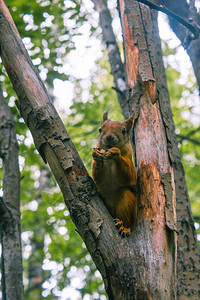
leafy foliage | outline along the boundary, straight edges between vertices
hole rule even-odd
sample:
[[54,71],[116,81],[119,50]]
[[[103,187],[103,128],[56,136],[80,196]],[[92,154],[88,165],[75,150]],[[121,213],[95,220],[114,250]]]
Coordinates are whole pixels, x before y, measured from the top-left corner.
[[[53,0],[49,1],[40,0],[36,1],[37,0],[26,2],[22,1],[13,1],[7,0],[7,4],[11,12],[20,34],[21,35],[31,57],[39,72],[42,77],[50,87],[53,87],[53,81],[56,77],[65,80],[69,77],[62,71],[63,59],[70,50],[74,49],[73,36],[80,34],[78,29],[81,23],[86,21],[87,16],[80,12],[81,6],[79,1],[69,1],[61,0],[57,1]],[[66,25],[66,20],[70,20],[72,21]]]

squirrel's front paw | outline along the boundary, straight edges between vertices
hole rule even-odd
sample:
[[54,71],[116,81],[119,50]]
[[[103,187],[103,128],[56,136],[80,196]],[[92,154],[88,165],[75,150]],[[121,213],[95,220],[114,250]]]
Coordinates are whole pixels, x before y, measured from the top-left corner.
[[102,161],[103,159],[103,155],[105,151],[104,152],[101,150],[97,148],[94,148],[92,154],[94,160],[97,161]]
[[123,226],[123,222],[118,219],[114,219],[115,225],[119,232],[122,237],[127,237],[129,236],[131,231],[130,232],[130,228],[126,228]]
[[116,159],[120,157],[121,153],[120,149],[119,149],[115,147],[114,147],[110,149],[109,149],[107,153],[105,155],[106,158],[109,159]]

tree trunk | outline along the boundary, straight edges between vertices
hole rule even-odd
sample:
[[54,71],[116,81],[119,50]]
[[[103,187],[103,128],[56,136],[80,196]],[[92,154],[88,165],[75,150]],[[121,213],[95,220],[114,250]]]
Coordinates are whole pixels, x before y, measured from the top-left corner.
[[[176,278],[176,232],[175,191],[173,170],[167,146],[167,140],[165,135],[164,124],[160,111],[159,96],[160,90],[156,83],[154,72],[157,66],[155,65],[153,60],[154,54],[151,18],[147,7],[139,4],[135,1],[126,1],[119,0],[124,40],[124,47],[126,62],[126,67],[130,109],[134,110],[140,107],[140,114],[134,130],[135,134],[136,162],[138,170],[139,192],[139,224],[145,224],[141,230],[148,241],[152,246],[152,252],[147,251],[145,254],[145,260],[155,262],[160,267],[156,268],[159,282],[155,280],[155,274],[148,274],[147,277],[152,279],[150,291],[150,296],[154,299],[176,299],[176,290],[175,286]],[[167,281],[160,279],[168,277]]]
[[4,300],[11,300],[15,299],[22,300],[23,298],[22,261],[20,221],[20,177],[18,161],[18,144],[16,138],[15,127],[12,115],[3,96],[2,91],[0,87],[0,155],[3,160],[3,198],[0,199],[0,207],[1,223],[0,221],[2,252],[2,292]]

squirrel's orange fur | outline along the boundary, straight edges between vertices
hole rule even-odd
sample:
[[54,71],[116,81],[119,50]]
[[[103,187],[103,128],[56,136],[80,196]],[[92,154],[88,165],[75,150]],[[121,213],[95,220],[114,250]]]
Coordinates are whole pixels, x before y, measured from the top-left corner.
[[93,157],[92,170],[93,178],[97,186],[98,190],[102,196],[109,211],[115,220],[116,226],[123,237],[130,234],[130,228],[134,228],[135,224],[137,211],[136,194],[136,173],[132,158],[132,148],[129,140],[129,136],[133,121],[133,117],[131,117],[127,120],[123,122],[115,122],[107,119],[107,113],[104,113],[102,126],[100,128],[100,133],[97,144],[92,153]]

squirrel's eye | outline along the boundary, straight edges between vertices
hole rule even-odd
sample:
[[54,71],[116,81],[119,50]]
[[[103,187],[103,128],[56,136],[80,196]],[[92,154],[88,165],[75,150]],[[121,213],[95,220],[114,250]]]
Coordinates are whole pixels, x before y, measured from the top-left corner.
[[102,132],[102,128],[100,126],[99,131],[100,134]]
[[125,135],[126,133],[126,128],[123,128],[122,130],[122,134]]

